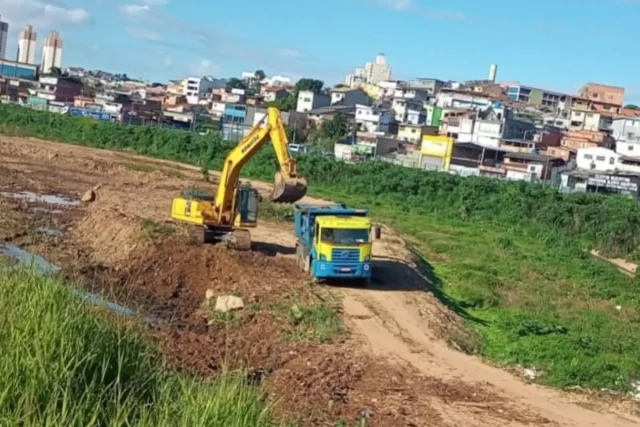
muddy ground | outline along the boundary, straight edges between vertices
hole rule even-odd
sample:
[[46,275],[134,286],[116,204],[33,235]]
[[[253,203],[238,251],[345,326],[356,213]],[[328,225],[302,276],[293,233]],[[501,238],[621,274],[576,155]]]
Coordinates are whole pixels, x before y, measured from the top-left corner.
[[[624,426],[637,425],[638,420],[610,404],[539,387],[449,347],[442,339],[453,330],[462,333],[460,319],[440,302],[430,288],[428,272],[416,265],[402,239],[386,228],[383,239],[375,244],[374,284],[367,289],[317,286],[295,268],[291,225],[263,222],[252,234],[254,246],[251,252],[239,253],[224,248],[189,244],[185,228],[168,220],[171,199],[189,187],[209,188],[197,168],[130,155],[32,140],[0,137],[0,243],[11,244],[42,256],[61,267],[64,273],[87,289],[138,310],[153,322],[145,327],[158,342],[171,368],[208,377],[221,369],[246,369],[252,382],[265,383],[278,414],[299,418],[304,426],[356,425],[364,417],[373,426]],[[296,316],[302,309],[324,308],[338,312],[347,328],[340,334],[318,335]],[[207,291],[214,295],[241,295],[246,307],[230,316],[216,316],[205,297]],[[96,201],[79,205],[39,199],[33,195],[57,195],[76,202],[90,188],[95,188]],[[253,183],[258,189],[268,191],[268,185]]]

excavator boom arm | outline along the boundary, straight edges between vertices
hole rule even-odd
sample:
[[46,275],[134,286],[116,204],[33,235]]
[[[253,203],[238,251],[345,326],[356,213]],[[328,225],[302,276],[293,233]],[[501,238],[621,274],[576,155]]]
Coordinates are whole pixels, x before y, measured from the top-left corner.
[[214,208],[218,215],[220,223],[233,223],[233,201],[235,187],[243,166],[271,139],[281,170],[276,174],[273,198],[275,202],[293,203],[305,196],[307,187],[304,178],[297,175],[297,168],[296,161],[289,155],[288,146],[288,139],[277,108],[269,107],[265,118],[251,129],[251,130],[226,157],[223,167],[218,188],[215,199]]

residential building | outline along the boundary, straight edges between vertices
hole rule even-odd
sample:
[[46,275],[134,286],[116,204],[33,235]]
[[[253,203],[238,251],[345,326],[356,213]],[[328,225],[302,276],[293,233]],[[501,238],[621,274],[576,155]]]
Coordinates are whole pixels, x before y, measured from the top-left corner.
[[616,141],[616,152],[625,156],[633,156],[640,157],[640,117],[621,117],[613,119],[612,128],[612,134]]
[[35,91],[38,98],[50,101],[58,101],[70,103],[74,102],[76,96],[82,94],[83,90],[83,85],[80,81],[62,77],[57,77],[41,76],[39,79],[39,87]]
[[440,90],[446,87],[446,83],[442,80],[431,78],[419,78],[414,81],[410,82],[409,86],[412,88],[425,90],[430,96],[434,96],[438,94]]
[[19,63],[15,61],[6,60],[0,59],[0,75],[2,76],[30,80],[35,80],[37,77],[37,65]]
[[307,112],[311,110],[317,109],[321,107],[329,106],[331,102],[331,98],[327,95],[319,93],[315,93],[312,91],[300,91],[298,96],[296,112]]
[[275,86],[287,88],[293,87],[292,79],[288,77],[279,75],[269,77],[265,78],[261,83],[268,86]]
[[289,92],[284,88],[280,86],[262,86],[260,92],[263,97],[264,102],[273,102],[279,99],[285,98],[289,96]]
[[354,161],[372,158],[378,156],[382,156],[397,152],[400,148],[401,142],[396,139],[375,133],[361,132],[357,132],[355,138],[351,137],[334,145],[334,156],[338,159],[348,161]]
[[367,93],[363,90],[359,88],[335,88],[331,90],[331,105],[335,105],[337,104],[347,106],[354,106],[359,104],[366,105],[371,105],[371,99]]
[[618,194],[639,198],[640,176],[638,173],[621,171],[601,172],[579,169],[561,174],[560,192],[584,192],[610,194]]
[[[223,89],[226,85],[226,81],[222,79],[218,79],[206,76],[204,77],[190,77],[181,81],[183,90],[179,91],[187,97],[187,102],[192,105],[197,105],[201,99],[206,98],[209,92],[210,92],[214,89]],[[176,89],[170,85],[168,89],[169,92]]]
[[525,103],[537,106],[547,107],[555,111],[564,110],[568,107],[568,102],[572,97],[569,95],[535,88],[514,83],[506,83],[507,95],[511,100]]
[[345,85],[351,88],[358,87],[366,83],[365,78],[365,72],[364,68],[356,68],[354,74],[349,74],[345,79]]
[[63,41],[58,32],[52,31],[49,36],[45,39],[44,43],[41,67],[41,72],[45,74],[51,72],[51,69],[55,67],[61,69],[62,65]]
[[455,143],[454,139],[446,136],[430,135],[424,135],[421,143],[420,168],[424,170],[440,171],[444,171],[448,170],[452,154],[453,148]]
[[565,160],[555,158],[545,155],[530,153],[508,153],[504,155],[504,161],[502,166],[506,172],[505,178],[513,180],[522,180],[532,182],[543,180],[553,179],[557,175],[567,169]]
[[569,123],[569,130],[578,130],[597,131],[604,127],[604,122],[600,113],[588,110],[576,109],[575,108],[570,111]]
[[171,94],[180,95],[186,95],[186,90],[187,86],[186,79],[181,79],[179,80],[171,81],[169,85],[167,87],[167,93]]
[[464,143],[456,142],[453,146],[448,171],[453,174],[463,176],[476,176],[483,175],[503,178],[506,174],[506,170],[502,169],[502,165],[506,152],[501,149],[482,146],[474,143]]
[[221,97],[221,101],[226,103],[235,104],[237,103],[244,104],[246,103],[246,91],[243,89],[238,89],[234,88],[229,91],[223,91]]
[[501,105],[493,100],[491,96],[486,94],[452,89],[442,89],[436,98],[436,105],[440,107],[460,108],[471,109],[478,109],[483,110],[495,105]]
[[0,17],[0,60],[5,59],[6,57],[6,51],[8,36],[9,25],[8,23],[1,20],[1,15]]
[[395,124],[394,111],[360,104],[356,106],[356,115],[355,117],[359,130],[372,133],[377,132],[390,133],[393,128],[394,122]]
[[26,25],[24,29],[20,32],[19,36],[18,45],[18,54],[17,61],[21,63],[35,64],[35,57],[36,43],[37,33],[33,29],[32,25]]
[[348,75],[345,80],[345,84],[350,87],[355,87],[361,84],[367,83],[368,84],[376,84],[383,81],[387,81],[391,80],[391,67],[387,64],[387,60],[385,55],[381,53],[376,56],[375,62],[367,62],[363,68],[356,68],[353,74]]
[[569,130],[563,138],[561,145],[574,151],[580,148],[599,147],[612,148],[615,144],[615,139],[609,136],[608,132],[600,131],[589,131],[585,130],[575,131]]
[[625,89],[621,87],[592,83],[587,83],[579,89],[579,95],[592,101],[609,104],[613,104],[619,107],[623,106],[624,100]]
[[404,124],[400,124],[398,128],[398,133],[397,137],[399,140],[416,144],[420,143],[425,135],[438,135],[438,127],[406,123]]
[[[408,122],[414,124],[424,124],[426,121],[426,112],[423,107],[424,103],[421,101],[411,99],[393,98],[392,108],[395,114],[395,117],[398,122],[403,123]],[[408,118],[411,117],[411,120]]]
[[576,155],[576,150],[563,146],[548,146],[544,152],[546,155],[557,158],[562,158],[565,162],[569,162],[574,159],[575,159]]
[[391,67],[387,64],[387,60],[385,55],[381,53],[376,56],[375,62],[367,62],[365,65],[365,82],[375,84],[382,81],[387,81],[391,80]]
[[324,121],[333,119],[338,114],[346,115],[350,123],[355,123],[356,110],[356,106],[345,105],[347,106],[339,105],[331,105],[333,106],[322,107],[317,109],[311,110],[307,112],[308,120],[316,125],[316,129],[320,127]]
[[576,163],[578,169],[601,171],[613,171],[618,169],[620,158],[623,156],[610,149],[599,147],[592,147],[588,148],[581,148],[577,150]]
[[419,102],[427,102],[431,97],[430,93],[427,89],[421,88],[417,88],[409,86],[395,88],[394,99],[402,99],[411,100]]

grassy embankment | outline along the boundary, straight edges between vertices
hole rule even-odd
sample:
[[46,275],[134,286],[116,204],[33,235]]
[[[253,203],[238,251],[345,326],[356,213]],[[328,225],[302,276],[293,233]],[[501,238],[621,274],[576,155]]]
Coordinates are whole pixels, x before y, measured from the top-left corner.
[[55,277],[39,277],[26,270],[10,271],[0,269],[0,319],[3,326],[0,331],[0,426],[23,426],[229,426],[244,427],[281,425],[271,419],[262,389],[247,385],[245,378],[238,374],[225,373],[207,382],[164,370],[161,358],[154,347],[130,321],[118,319],[84,303],[72,295],[69,287]]
[[[348,165],[321,158],[300,157],[300,168],[311,185],[311,193],[351,204],[370,208],[374,216],[407,234],[432,274],[434,293],[464,318],[480,338],[478,342],[458,343],[461,347],[502,363],[534,366],[544,372],[537,381],[560,387],[574,386],[627,390],[634,380],[640,379],[640,346],[636,345],[640,330],[640,299],[637,294],[638,281],[622,275],[612,266],[593,259],[585,251],[594,248],[608,255],[635,257],[640,240],[640,206],[632,199],[594,195],[560,195],[548,187],[476,178],[463,178],[375,163]],[[140,154],[177,160],[213,168],[219,167],[230,145],[217,138],[159,129],[121,126],[0,106],[0,128],[6,133],[44,138],[108,149],[132,150]],[[273,154],[267,148],[250,162],[244,170],[246,177],[270,180],[276,165]]]

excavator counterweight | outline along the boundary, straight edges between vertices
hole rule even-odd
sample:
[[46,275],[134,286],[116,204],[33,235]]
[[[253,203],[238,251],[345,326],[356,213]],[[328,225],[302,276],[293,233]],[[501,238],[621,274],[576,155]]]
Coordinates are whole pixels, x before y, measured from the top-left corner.
[[269,107],[264,119],[253,127],[250,131],[225,158],[217,191],[213,197],[189,196],[175,198],[172,203],[171,217],[180,221],[204,226],[203,242],[217,242],[224,241],[239,250],[248,250],[251,246],[250,232],[246,229],[257,226],[259,198],[258,192],[254,188],[238,185],[241,169],[267,142],[271,141],[281,169],[276,173],[274,187],[271,199],[277,203],[294,203],[306,196],[307,184],[305,178],[297,174],[297,161],[289,155],[287,136],[278,109]]

